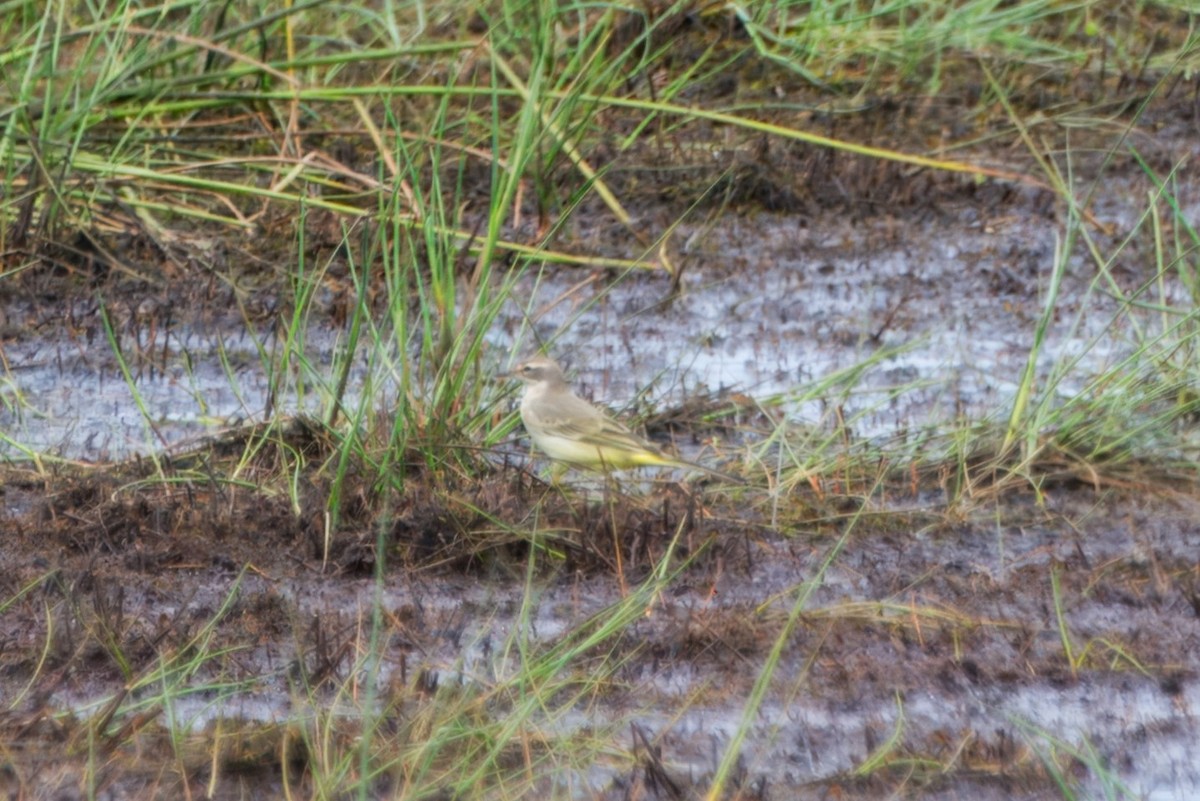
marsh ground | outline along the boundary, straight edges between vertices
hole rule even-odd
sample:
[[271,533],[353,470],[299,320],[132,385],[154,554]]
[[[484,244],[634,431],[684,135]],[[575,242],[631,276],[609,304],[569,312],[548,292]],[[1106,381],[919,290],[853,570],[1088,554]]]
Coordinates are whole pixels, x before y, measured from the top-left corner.
[[[1200,793],[1196,760],[1200,610],[1192,332],[1195,108],[1189,83],[1112,69],[1017,84],[1006,104],[978,105],[987,69],[966,68],[943,94],[865,93],[834,103],[799,74],[749,58],[708,74],[689,97],[725,107],[785,98],[760,114],[775,124],[897,153],[953,153],[980,168],[971,176],[700,120],[680,129],[650,126],[621,107],[606,108],[589,152],[632,219],[591,195],[556,205],[520,192],[505,210],[504,243],[551,245],[537,257],[500,247],[485,274],[476,258],[497,176],[474,164],[422,163],[391,189],[452,175],[459,219],[389,250],[390,216],[361,216],[306,203],[264,206],[245,230],[120,205],[74,238],[33,237],[32,213],[7,217],[2,313],[4,459],[0,480],[0,785],[11,798],[137,797],[656,798],[1191,798]],[[678,475],[552,478],[520,440],[509,391],[489,380],[517,354],[546,346],[571,366],[578,389],[696,459],[717,461],[749,482],[735,487]],[[307,140],[312,151],[368,187],[382,164],[365,133],[333,128]],[[699,16],[672,32],[674,68],[738,26]],[[1031,151],[1070,167],[1065,190]],[[561,163],[546,183],[565,192],[575,174]]]

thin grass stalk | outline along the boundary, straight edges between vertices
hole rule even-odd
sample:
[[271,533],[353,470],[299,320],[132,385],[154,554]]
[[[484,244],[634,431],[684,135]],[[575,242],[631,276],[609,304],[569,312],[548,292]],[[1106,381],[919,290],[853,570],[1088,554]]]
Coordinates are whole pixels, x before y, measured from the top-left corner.
[[[346,410],[346,392],[350,374],[356,359],[364,332],[371,328],[369,301],[370,264],[373,247],[363,247],[367,262],[357,267],[352,256],[347,255],[347,264],[355,289],[354,307],[347,321],[348,330],[345,342],[334,352],[337,359],[333,367],[336,378],[336,387],[327,408],[328,428],[332,429],[339,413],[347,417],[345,436],[341,437],[337,445],[330,488],[326,501],[322,561],[322,569],[326,569],[334,532],[339,528],[346,481],[351,464],[356,460],[367,461],[361,439],[364,426],[375,398],[369,391],[370,383],[360,389],[353,411]],[[377,346],[372,353],[379,353]]]
[[[361,265],[356,264],[351,248],[347,247],[347,269],[352,280],[355,291],[353,311],[349,316],[345,343],[335,350],[334,379],[334,388],[325,412],[325,424],[329,429],[336,426],[340,415],[345,414],[346,392],[364,331],[370,324],[370,310],[368,306],[369,286],[372,273],[373,249],[369,247],[361,248],[364,255]],[[312,296],[306,294],[302,299],[305,309]],[[314,289],[317,283],[313,281],[307,285]],[[296,304],[299,309],[302,304],[299,297]],[[347,232],[343,232],[343,239],[347,238]]]
[[386,556],[389,543],[387,533],[390,527],[382,522],[376,526],[376,558],[368,634],[366,665],[364,673],[365,689],[360,706],[363,734],[358,745],[358,770],[360,779],[355,790],[360,801],[367,801],[371,787],[366,777],[373,775],[372,760],[376,736],[387,712],[378,702],[379,677],[382,671],[385,634],[384,619],[385,591],[387,587]]
[[1052,567],[1050,574],[1053,603],[1057,627],[1064,654],[1073,679],[1077,679],[1078,664],[1070,634],[1062,597],[1058,567]]
[[[1160,198],[1165,199],[1172,212],[1173,228],[1177,238],[1181,231],[1187,242],[1176,241],[1175,250],[1181,255],[1175,261],[1182,284],[1190,290],[1193,300],[1200,300],[1200,288],[1197,281],[1198,271],[1194,268],[1187,270],[1189,262],[1183,258],[1183,254],[1195,254],[1200,251],[1200,231],[1184,212],[1180,205],[1177,193],[1167,191],[1168,186],[1175,181],[1179,170],[1186,166],[1183,161],[1176,164],[1165,177],[1160,177],[1137,149],[1130,147],[1130,153],[1141,168],[1144,174],[1154,185],[1157,191],[1151,195],[1152,208],[1157,212],[1156,200]],[[1157,246],[1160,239],[1156,236],[1155,241]]]
[[[8,703],[7,707],[10,712],[19,709],[41,675],[50,656],[55,637],[54,626],[54,616],[48,602],[44,600],[43,605],[45,616],[46,637],[35,663],[30,671],[28,680]],[[11,606],[32,591],[58,576],[57,571],[46,573],[27,583],[0,606],[0,614],[7,612]]]
[[[108,308],[101,297],[97,297],[98,307],[102,324],[110,349],[141,418],[145,430],[150,440],[157,440],[160,446],[167,446],[165,439],[159,431],[141,393],[138,389],[136,380],[125,357],[119,335],[114,328]],[[156,472],[160,478],[166,478],[156,447],[150,447],[147,452],[147,458],[154,464]]]
[[414,371],[409,354],[409,342],[413,335],[409,309],[409,299],[412,289],[412,275],[415,271],[402,246],[408,232],[389,211],[398,201],[393,193],[386,202],[387,210],[379,218],[389,222],[380,228],[382,241],[380,249],[382,268],[388,301],[387,306],[390,346],[385,348],[382,339],[379,346],[387,353],[393,354],[393,359],[384,362],[390,365],[396,392],[396,402],[381,467],[382,472],[404,481],[404,455],[408,448],[414,421],[413,409],[415,402]]
[[813,576],[802,584],[785,622],[759,670],[759,674],[743,708],[741,721],[726,745],[720,761],[715,770],[705,797],[706,801],[720,801],[724,795],[741,757],[742,747],[765,700],[783,656],[783,651],[792,641],[792,636],[803,612],[807,609],[809,600],[848,541],[860,518],[857,514],[848,521],[843,533],[830,549]]
[[888,737],[859,765],[853,771],[854,775],[861,777],[869,777],[887,766],[902,744],[906,725],[903,699],[898,691],[894,698],[896,706],[896,719],[892,730]]
[[1024,418],[1035,388],[1038,362],[1050,327],[1054,319],[1059,292],[1068,261],[1072,237],[1068,236],[1066,244],[1056,236],[1055,258],[1049,286],[1043,302],[1043,312],[1035,328],[1025,367],[1017,387],[1001,450],[1007,453],[1019,436],[1024,438],[1024,458],[1031,458],[1036,451],[1037,428]]

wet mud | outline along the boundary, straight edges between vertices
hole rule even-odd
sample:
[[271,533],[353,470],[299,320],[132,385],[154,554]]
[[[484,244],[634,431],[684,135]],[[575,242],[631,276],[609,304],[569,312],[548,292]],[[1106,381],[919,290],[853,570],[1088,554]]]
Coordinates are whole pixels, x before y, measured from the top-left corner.
[[[738,772],[745,797],[874,797],[899,791],[915,797],[1046,798],[1056,795],[1049,759],[1087,789],[1118,781],[1145,797],[1185,797],[1200,784],[1194,756],[1200,611],[1195,555],[1200,547],[1199,503],[1190,493],[1107,490],[1070,482],[1040,493],[1016,490],[954,512],[932,491],[910,496],[900,486],[866,502],[853,527],[837,511],[846,502],[799,493],[785,502],[806,507],[786,527],[769,523],[770,493],[657,484],[636,495],[574,497],[512,468],[489,478],[495,496],[524,498],[492,510],[517,526],[535,509],[543,525],[545,556],[530,553],[535,540],[481,538],[470,549],[446,537],[473,524],[435,497],[383,535],[339,535],[327,552],[284,503],[197,487],[135,489],[108,476],[44,479],[6,475],[2,637],[3,731],[21,749],[8,752],[9,778],[26,795],[76,788],[94,748],[111,749],[115,785],[149,787],[161,798],[219,777],[222,798],[241,786],[278,791],[284,773],[303,787],[308,746],[295,728],[314,700],[351,680],[377,596],[384,611],[380,701],[391,712],[433,701],[449,687],[462,693],[512,674],[514,641],[530,656],[546,653],[639,588],[670,550],[679,576],[644,602],[641,619],[572,669],[603,677],[601,697],[583,707],[569,703],[547,722],[562,739],[607,732],[628,756],[575,777],[577,795],[677,797],[703,787],[743,719],[744,707],[769,653],[780,647],[770,685],[742,743]],[[212,655],[186,676],[172,673],[198,647]],[[190,733],[183,744],[170,741],[164,719]],[[530,558],[538,567],[530,580],[520,574]]]

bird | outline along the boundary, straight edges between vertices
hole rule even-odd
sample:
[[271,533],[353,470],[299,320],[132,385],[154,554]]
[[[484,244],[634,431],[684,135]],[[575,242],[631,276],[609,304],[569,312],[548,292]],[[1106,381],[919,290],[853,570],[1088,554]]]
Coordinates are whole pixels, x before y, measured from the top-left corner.
[[699,470],[733,483],[744,484],[742,479],[702,465],[667,455],[655,444],[643,438],[573,393],[560,366],[549,357],[537,356],[517,365],[513,371],[500,377],[520,379],[526,385],[520,405],[520,416],[534,445],[550,459],[574,465],[605,469],[623,469],[641,466],[673,467]]

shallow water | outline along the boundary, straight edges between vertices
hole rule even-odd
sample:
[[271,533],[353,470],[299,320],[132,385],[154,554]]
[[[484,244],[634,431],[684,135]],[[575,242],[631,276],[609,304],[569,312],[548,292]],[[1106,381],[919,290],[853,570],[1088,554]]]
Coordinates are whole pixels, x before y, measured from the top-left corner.
[[[490,337],[497,371],[542,342],[571,369],[580,393],[621,410],[638,394],[642,404],[660,408],[680,404],[699,393],[740,392],[766,403],[778,399],[796,424],[825,424],[836,407],[858,436],[873,439],[955,422],[1005,418],[1025,368],[1054,268],[1056,226],[1018,207],[992,225],[971,210],[898,229],[888,220],[854,224],[836,215],[806,223],[765,213],[724,217],[706,228],[683,226],[677,235],[685,274],[683,296],[663,304],[670,283],[658,273],[600,280],[572,292],[584,271],[562,267],[526,278]],[[320,323],[304,333],[305,368],[274,376],[265,368],[283,344],[269,333],[252,333],[232,310],[204,310],[197,320],[180,313],[169,331],[133,313],[119,329],[132,376],[126,380],[101,330],[89,329],[87,342],[27,308],[9,308],[9,321],[38,319],[38,332],[4,345],[10,370],[0,381],[0,425],[14,442],[76,460],[118,459],[182,444],[236,422],[263,420],[272,402],[279,413],[318,412],[331,393],[343,334]],[[1049,330],[1037,359],[1040,389],[1068,399],[1162,328],[1162,315],[1121,305],[1096,277],[1096,269],[1081,252],[1070,258]],[[365,350],[354,359],[348,402],[356,403],[366,364]],[[1136,195],[1126,207],[1109,198],[1110,217],[1124,219],[1136,213]],[[1186,302],[1184,289],[1169,275],[1163,285],[1172,301]],[[869,369],[826,387],[824,382],[863,363]],[[1133,255],[1129,274],[1142,281],[1146,273]]]

